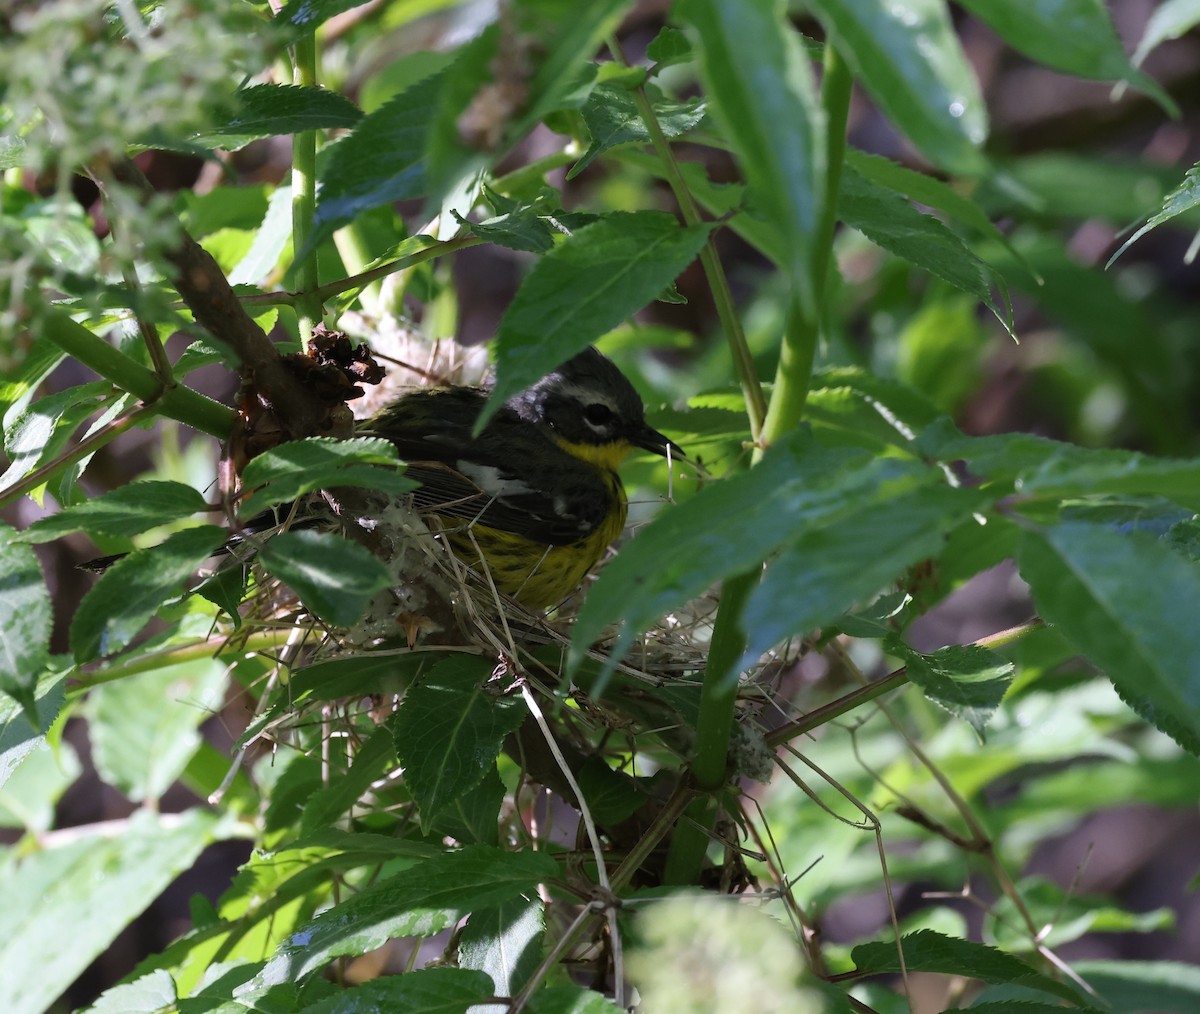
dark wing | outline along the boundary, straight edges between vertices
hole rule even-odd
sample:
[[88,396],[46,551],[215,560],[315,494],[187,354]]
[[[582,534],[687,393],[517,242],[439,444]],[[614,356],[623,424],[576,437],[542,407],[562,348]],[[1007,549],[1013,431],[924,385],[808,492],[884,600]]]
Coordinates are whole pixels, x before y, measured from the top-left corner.
[[423,485],[413,493],[416,509],[505,531],[548,545],[566,545],[587,537],[600,525],[612,506],[612,494],[599,471],[563,451],[537,427],[503,408],[476,439],[470,433],[486,399],[486,392],[471,388],[419,389],[380,412],[360,431],[390,439],[407,465],[406,474]]

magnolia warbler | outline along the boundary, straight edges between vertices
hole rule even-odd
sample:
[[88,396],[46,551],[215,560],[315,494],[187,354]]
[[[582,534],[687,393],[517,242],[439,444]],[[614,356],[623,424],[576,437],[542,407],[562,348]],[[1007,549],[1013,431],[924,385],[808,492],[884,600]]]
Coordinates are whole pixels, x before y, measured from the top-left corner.
[[415,509],[442,518],[449,548],[468,566],[484,563],[498,589],[530,608],[543,609],[560,602],[577,587],[623,530],[628,504],[617,468],[635,447],[665,456],[683,454],[675,444],[647,424],[640,396],[616,365],[590,347],[505,403],[476,437],[471,434],[490,393],[483,387],[419,388],[392,402],[360,427],[359,432],[389,439],[407,464],[406,475],[422,484],[413,494]]

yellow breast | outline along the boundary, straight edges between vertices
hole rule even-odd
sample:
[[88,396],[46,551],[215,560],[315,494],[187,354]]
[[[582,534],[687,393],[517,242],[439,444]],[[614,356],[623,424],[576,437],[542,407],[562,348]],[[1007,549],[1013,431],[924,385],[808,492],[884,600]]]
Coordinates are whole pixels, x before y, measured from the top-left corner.
[[615,470],[601,466],[610,502],[605,519],[591,534],[575,543],[559,546],[548,546],[508,532],[479,525],[473,526],[474,543],[465,532],[448,533],[449,542],[456,555],[467,564],[478,569],[482,557],[498,590],[532,609],[541,610],[557,604],[574,591],[623,531],[627,514],[627,501],[623,485]]

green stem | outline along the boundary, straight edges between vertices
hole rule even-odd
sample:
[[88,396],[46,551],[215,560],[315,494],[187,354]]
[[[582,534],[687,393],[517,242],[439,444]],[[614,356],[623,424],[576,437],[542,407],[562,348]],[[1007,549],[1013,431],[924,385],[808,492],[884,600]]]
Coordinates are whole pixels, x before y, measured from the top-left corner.
[[[711,233],[699,255],[719,318],[731,350],[745,401],[753,441],[757,444],[767,410],[766,403],[753,358],[734,304],[726,276],[717,254]],[[664,169],[666,179],[675,197],[685,223],[690,227],[703,223],[698,207],[687,185],[673,152],[644,89],[640,87],[632,92],[640,115]],[[619,62],[623,62],[616,39],[610,39],[607,46]]]
[[[767,447],[795,427],[801,419],[807,399],[819,331],[819,306],[831,257],[852,79],[832,45],[826,44],[822,100],[826,122],[827,173],[810,266],[811,276],[793,292],[776,380],[756,448],[756,461]],[[693,802],[673,836],[667,863],[668,883],[697,883],[717,809],[715,794],[727,778],[728,750],[737,686],[733,671],[746,642],[740,626],[741,613],[759,578],[758,568],[724,582],[703,682],[697,734],[697,753],[691,769],[699,787],[711,795]]]
[[813,246],[808,284],[811,300],[801,291],[794,292],[788,314],[774,388],[762,434],[761,451],[795,428],[802,417],[807,398],[820,328],[820,305],[832,256],[833,235],[837,220],[837,203],[846,143],[845,139],[852,85],[849,69],[832,44],[826,43],[821,103],[825,116],[826,136],[825,140],[826,160],[825,188]]
[[[728,755],[738,683],[734,676],[734,668],[745,648],[745,637],[740,625],[741,613],[759,578],[758,568],[724,581],[703,678],[696,737],[697,749],[690,768],[698,789],[713,794],[722,788],[727,779]],[[667,861],[667,883],[691,884],[697,881],[717,811],[715,794],[693,800],[685,814],[691,819],[681,822],[672,838]]]
[[221,439],[228,437],[234,423],[234,414],[230,408],[181,385],[165,386],[159,377],[101,339],[61,311],[49,311],[43,318],[40,333],[68,354],[145,403],[154,405],[160,414],[176,420]]
[[40,486],[61,470],[88,456],[145,418],[155,413],[155,408],[148,406],[143,406],[111,422],[100,430],[83,439],[75,446],[55,459],[27,474],[15,484],[0,492],[0,507],[6,506]]
[[[301,340],[306,346],[316,324],[322,320],[322,302],[316,294],[319,283],[317,250],[308,248],[313,230],[316,201],[316,165],[317,131],[301,131],[293,136],[292,206],[292,236],[295,255],[303,257],[295,264],[299,296],[295,301]],[[314,88],[317,84],[317,51],[315,35],[310,33],[296,42],[294,49],[294,64],[293,83]]]

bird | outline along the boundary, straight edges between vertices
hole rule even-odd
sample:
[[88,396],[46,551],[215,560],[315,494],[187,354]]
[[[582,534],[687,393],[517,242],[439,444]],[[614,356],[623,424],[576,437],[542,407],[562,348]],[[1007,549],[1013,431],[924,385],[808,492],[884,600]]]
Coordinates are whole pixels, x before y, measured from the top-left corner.
[[476,435],[475,428],[490,395],[490,387],[455,386],[416,388],[392,401],[359,427],[358,433],[390,440],[406,464],[405,475],[421,484],[411,495],[416,512],[438,517],[447,546],[467,566],[487,569],[496,589],[531,610],[543,611],[563,601],[576,589],[623,531],[627,516],[627,496],[617,469],[635,448],[666,457],[684,457],[682,449],[647,423],[642,399],[619,368],[593,347],[588,347],[503,404]]

